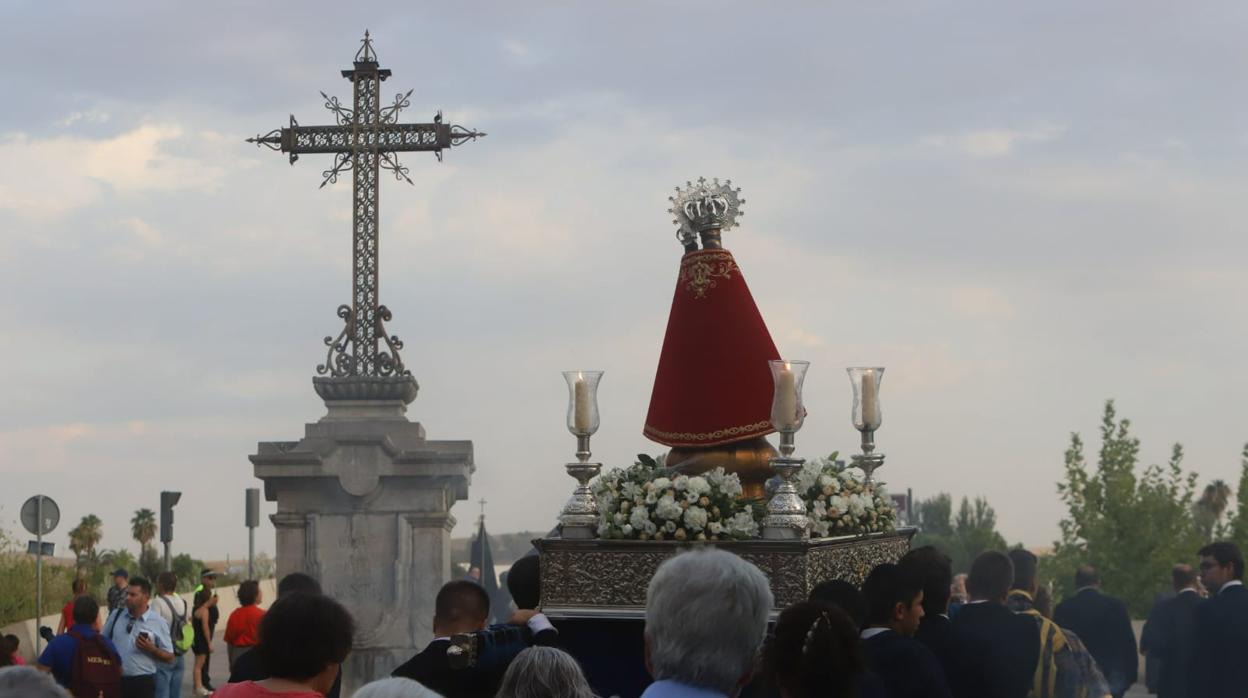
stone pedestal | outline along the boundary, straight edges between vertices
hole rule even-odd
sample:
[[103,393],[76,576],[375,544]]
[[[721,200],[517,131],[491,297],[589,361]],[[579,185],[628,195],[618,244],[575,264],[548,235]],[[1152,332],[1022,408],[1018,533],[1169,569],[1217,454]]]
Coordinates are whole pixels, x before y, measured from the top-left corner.
[[316,423],[308,424],[300,441],[261,442],[251,459],[267,500],[278,502],[278,512],[271,517],[276,529],[277,575],[303,571],[318,579],[326,593],[345,605],[356,620],[355,648],[343,668],[343,696],[374,679],[384,677],[431,641],[435,595],[450,574],[450,532],[455,522],[449,511],[456,501],[465,499],[474,465],[471,441],[429,441],[421,425],[406,419],[406,406],[416,397],[417,385],[411,377],[314,378],[314,383],[329,412]]

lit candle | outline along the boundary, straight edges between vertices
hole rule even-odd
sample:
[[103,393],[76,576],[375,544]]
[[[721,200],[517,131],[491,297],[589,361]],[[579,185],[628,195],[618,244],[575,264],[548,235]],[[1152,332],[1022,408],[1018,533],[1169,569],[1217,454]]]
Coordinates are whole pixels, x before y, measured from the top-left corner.
[[590,405],[589,386],[582,373],[578,375],[574,388],[574,426],[576,431],[581,434],[589,433],[590,428]]
[[862,376],[861,390],[862,420],[866,428],[874,429],[879,423],[878,401],[876,376],[874,371],[865,371]]
[[791,369],[790,364],[786,362],[783,368],[779,371],[775,387],[777,394],[777,410],[780,420],[775,426],[779,429],[784,430],[795,429],[797,425],[798,409],[798,399],[795,375]]

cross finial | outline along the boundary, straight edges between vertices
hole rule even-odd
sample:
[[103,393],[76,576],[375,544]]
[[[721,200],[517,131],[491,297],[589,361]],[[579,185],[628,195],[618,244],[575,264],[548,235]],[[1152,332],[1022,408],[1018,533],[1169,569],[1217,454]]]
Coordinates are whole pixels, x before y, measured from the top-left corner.
[[371,40],[370,32],[366,29],[362,42],[362,46],[355,56],[355,62],[368,62],[377,63],[377,58]]
[[485,506],[487,503],[487,499],[481,498],[479,502],[481,509],[481,519],[484,520],[485,516]]

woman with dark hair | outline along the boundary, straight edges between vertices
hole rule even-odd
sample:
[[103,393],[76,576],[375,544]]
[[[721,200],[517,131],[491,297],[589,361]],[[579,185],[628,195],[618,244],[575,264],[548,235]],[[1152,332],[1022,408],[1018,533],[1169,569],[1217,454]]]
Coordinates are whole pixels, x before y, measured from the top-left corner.
[[224,638],[228,648],[229,664],[232,670],[236,658],[252,649],[258,642],[257,636],[259,624],[265,613],[259,606],[262,598],[258,580],[248,580],[241,583],[236,594],[241,606],[233,611],[228,618]]
[[210,610],[217,602],[217,597],[210,588],[201,588],[193,598],[192,624],[194,635],[192,650],[194,656],[193,685],[194,695],[199,696],[211,695],[211,691],[206,689],[202,681],[203,668],[211,651],[211,642],[212,636],[209,624]]
[[293,593],[278,599],[260,621],[259,634],[263,640],[255,650],[269,678],[261,680],[227,684],[214,693],[215,698],[269,698],[274,695],[283,698],[320,698],[333,687],[341,664],[350,652],[354,634],[354,623],[349,613],[337,602],[325,596],[303,593]]
[[834,605],[808,600],[791,606],[781,613],[774,628],[774,634],[764,647],[763,662],[764,677],[785,698],[883,698],[886,694],[880,680],[866,670],[860,645],[858,628],[844,611]]

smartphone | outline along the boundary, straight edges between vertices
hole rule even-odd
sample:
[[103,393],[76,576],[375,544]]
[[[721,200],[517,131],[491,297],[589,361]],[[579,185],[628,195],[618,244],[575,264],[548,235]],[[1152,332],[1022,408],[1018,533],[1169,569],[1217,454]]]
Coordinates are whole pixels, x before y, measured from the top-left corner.
[[144,639],[148,639],[150,634],[146,631],[141,631],[138,633],[138,637]]

